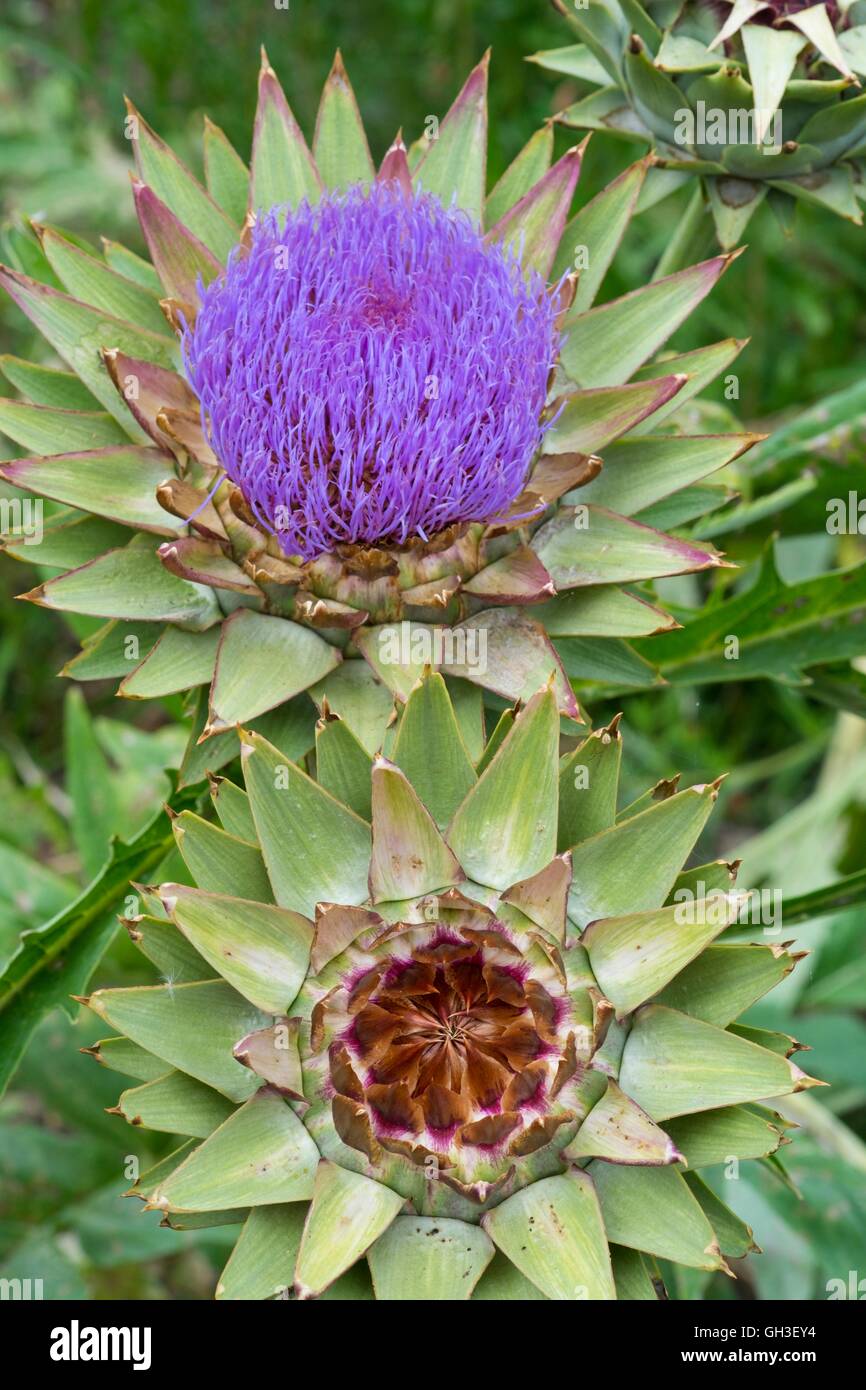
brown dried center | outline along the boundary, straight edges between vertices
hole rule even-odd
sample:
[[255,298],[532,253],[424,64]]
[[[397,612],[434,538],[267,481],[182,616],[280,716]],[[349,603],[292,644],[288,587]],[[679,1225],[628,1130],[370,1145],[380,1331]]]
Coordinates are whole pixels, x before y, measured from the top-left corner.
[[[557,1055],[557,1003],[521,962],[505,963],[503,953],[446,938],[414,950],[409,958],[388,961],[354,982],[349,1006],[355,1017],[344,1041],[377,1129],[384,1131],[450,1135],[457,1127],[486,1117],[511,1115],[518,1124],[521,1110],[545,1110],[550,1057]],[[339,1092],[342,1086],[339,1066],[332,1065],[332,1079]]]

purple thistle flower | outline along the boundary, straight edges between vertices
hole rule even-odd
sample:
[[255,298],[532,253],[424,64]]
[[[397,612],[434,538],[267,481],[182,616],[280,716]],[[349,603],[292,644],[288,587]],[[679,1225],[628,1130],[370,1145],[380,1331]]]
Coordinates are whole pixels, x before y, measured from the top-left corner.
[[557,344],[556,302],[537,273],[526,280],[514,255],[484,241],[465,215],[426,193],[408,201],[393,183],[325,196],[317,206],[268,212],[254,227],[248,251],[234,251],[224,275],[202,291],[202,308],[182,340],[187,373],[201,401],[203,422],[212,448],[262,526],[277,535],[285,553],[311,559],[344,543],[403,545],[415,535],[425,540],[455,523],[487,520],[503,512],[520,492],[543,431],[540,419]]

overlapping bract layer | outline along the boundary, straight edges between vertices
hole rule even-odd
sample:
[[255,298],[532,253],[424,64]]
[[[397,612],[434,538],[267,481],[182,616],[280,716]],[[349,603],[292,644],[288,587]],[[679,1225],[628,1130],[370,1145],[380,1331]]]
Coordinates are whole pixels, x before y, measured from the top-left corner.
[[285,553],[311,559],[344,543],[403,545],[413,535],[426,540],[456,523],[479,522],[504,512],[520,492],[541,437],[540,421],[556,347],[555,304],[537,271],[525,282],[518,259],[498,245],[487,246],[464,212],[446,211],[432,194],[407,197],[396,181],[324,196],[317,205],[269,212],[257,222],[243,251],[234,253],[226,272],[206,290],[195,323],[184,336],[185,362],[215,454],[266,530],[276,534]]
[[789,1060],[795,1040],[735,1023],[740,1014],[795,966],[787,947],[722,938],[739,913],[731,865],[716,863],[682,871],[719,793],[717,784],[679,791],[666,782],[627,807],[618,805],[619,734],[616,720],[559,758],[559,718],[549,688],[503,718],[478,756],[470,758],[442,677],[427,673],[395,719],[386,757],[360,758],[342,721],[330,715],[317,727],[318,784],[266,739],[243,734],[243,786],[215,778],[212,797],[222,828],[186,811],[174,821],[178,846],[198,885],[149,888],[130,935],[169,982],[95,993],[88,1004],[117,1033],[94,1049],[103,1063],[142,1081],[124,1092],[117,1108],[129,1121],[191,1138],[133,1188],[172,1225],[243,1224],[217,1292],[221,1297],[370,1297],[400,1299],[655,1297],[659,1258],[713,1271],[753,1248],[751,1233],[712,1193],[696,1170],[776,1151],[786,1125],[765,1100],[816,1084]]
[[561,114],[564,124],[580,129],[604,129],[628,139],[653,143],[669,173],[668,190],[696,175],[701,178],[722,247],[736,246],[755,211],[767,195],[787,223],[791,198],[816,203],[859,224],[862,220],[864,150],[866,146],[866,99],[859,80],[866,75],[866,6],[859,0],[852,4],[802,3],[798,0],[688,0],[672,9],[661,0],[625,4],[611,0],[584,9],[554,0],[582,43],[533,56],[544,66],[567,73],[596,88]]

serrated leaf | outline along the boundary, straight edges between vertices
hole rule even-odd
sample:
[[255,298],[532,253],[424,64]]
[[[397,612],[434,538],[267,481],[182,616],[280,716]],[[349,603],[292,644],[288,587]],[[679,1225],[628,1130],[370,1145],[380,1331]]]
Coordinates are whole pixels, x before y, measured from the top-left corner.
[[5,1088],[37,1024],[53,1007],[62,1006],[71,1013],[70,995],[84,990],[94,969],[117,928],[115,913],[118,902],[127,891],[129,880],[147,878],[169,853],[172,841],[166,817],[162,811],[129,843],[113,842],[110,859],[97,878],[81,895],[37,930],[24,938],[0,977],[0,1089]]

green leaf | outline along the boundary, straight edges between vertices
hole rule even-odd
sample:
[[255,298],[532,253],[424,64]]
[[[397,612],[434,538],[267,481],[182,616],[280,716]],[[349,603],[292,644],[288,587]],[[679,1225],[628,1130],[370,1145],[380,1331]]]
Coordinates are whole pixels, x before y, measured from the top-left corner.
[[436,194],[447,208],[454,202],[468,213],[477,226],[481,224],[484,204],[487,140],[487,78],[489,57],[489,53],[473,70],[442,122],[435,139],[430,142],[423,157],[413,171],[413,183],[427,192]]
[[[237,1040],[268,1022],[267,1017],[220,979],[188,984],[147,986],[96,991],[88,1000],[89,1008],[148,1051],[164,1058],[167,1063],[217,1090],[234,1102],[245,1102],[258,1087],[261,1080],[235,1060],[231,1050]],[[215,1206],[235,1205],[220,1201]]]
[[375,173],[360,112],[339,50],[337,50],[333,65],[324,87],[317,116],[313,142],[313,158],[326,188],[344,190],[354,184],[371,182]]
[[[492,227],[526,194],[549,169],[554,146],[553,123],[547,120],[544,126],[534,133],[503,174],[486,199],[484,220],[487,228]],[[554,281],[559,276],[553,275]]]
[[640,598],[612,585],[587,586],[560,595],[533,610],[551,638],[574,637],[630,638],[668,630],[675,625],[675,620],[662,610]]
[[286,701],[320,680],[341,663],[340,651],[309,628],[285,619],[258,613],[242,607],[223,624],[212,691],[208,730],[218,731],[248,721]]
[[136,424],[107,374],[101,350],[115,348],[173,371],[179,366],[178,348],[173,340],[137,327],[15,272],[0,268],[0,283],[60,356],[69,364],[100,403],[123,427],[133,439],[142,440],[145,436]]
[[204,586],[180,579],[163,566],[155,550],[134,545],[108,552],[78,569],[48,580],[26,596],[44,607],[101,617],[159,622],[182,622],[194,629],[203,629],[212,625],[221,615],[213,591]]
[[805,37],[788,29],[779,29],[746,23],[740,32],[748,66],[749,78],[754,91],[755,135],[757,141],[761,142],[781,102],[799,56],[806,44]]
[[277,907],[232,896],[203,893],[179,884],[166,884],[160,890],[166,910],[197,952],[243,996],[266,1014],[285,1014],[304,980],[309,962],[313,931],[311,923],[296,913]]
[[175,839],[185,862],[198,886],[208,893],[235,894],[256,902],[269,903],[273,900],[272,890],[260,849],[223,831],[189,811],[184,811],[174,822]]
[[666,1131],[691,1169],[725,1163],[732,1157],[744,1159],[762,1157],[775,1152],[783,1140],[783,1131],[772,1123],[772,1111],[757,1111],[756,1107],[739,1105],[668,1119],[665,1124]]
[[55,454],[65,450],[74,451],[92,450],[108,445],[122,443],[127,439],[125,433],[108,413],[99,411],[81,411],[34,405],[14,400],[0,399],[0,431],[22,447],[40,454]]
[[565,228],[551,273],[553,283],[575,266],[579,266],[580,274],[571,313],[578,314],[588,309],[594,301],[631,218],[649,166],[649,158],[645,157],[624,171],[578,211]]
[[445,826],[476,781],[476,775],[457,722],[444,680],[438,673],[429,672],[413,690],[403,712],[392,753],[393,761],[403,770],[423,803],[440,827]]
[[631,517],[657,502],[703,478],[741,456],[762,436],[751,434],[734,435],[666,436],[621,440],[605,448],[604,468],[597,477],[567,497],[567,501],[590,502],[613,508],[621,515]]
[[556,753],[559,732],[556,705],[551,691],[545,690],[533,696],[489,765],[458,808],[447,832],[447,840],[470,879],[501,890],[545,867],[556,854],[557,812]]
[[0,370],[10,383],[29,401],[35,404],[60,409],[80,411],[93,411],[98,402],[74,373],[33,363],[5,353],[0,358]]
[[117,929],[115,913],[119,899],[128,891],[129,880],[147,878],[169,852],[172,841],[166,816],[161,811],[129,844],[113,841],[110,859],[94,882],[72,903],[24,938],[0,977],[0,1089],[5,1088],[38,1022],[55,1007],[62,1006],[71,1014],[70,996],[86,988],[93,971]]
[[631,1301],[658,1300],[659,1295],[647,1270],[645,1262],[639,1252],[620,1246],[612,1246],[611,1257],[618,1301]]
[[655,425],[663,418],[659,413],[665,405],[682,392],[686,383],[685,374],[672,374],[645,381],[637,381],[625,385],[578,391],[566,396],[556,420],[545,436],[545,450],[551,454],[572,453],[594,454],[648,419]]
[[134,528],[166,536],[176,535],[179,526],[156,500],[156,487],[174,475],[173,459],[154,448],[110,445],[97,450],[11,460],[0,465],[0,475],[15,486]]
[[263,1300],[284,1294],[293,1284],[295,1262],[300,1245],[307,1208],[305,1202],[295,1201],[288,1204],[252,1208],[237,1243],[216,1287],[216,1300]]
[[784,901],[782,923],[785,928],[806,921],[811,921],[820,916],[837,912],[866,900],[866,868],[835,882],[810,892],[788,897]]
[[662,365],[666,371],[684,375],[688,378],[679,392],[672,398],[659,406],[656,412],[635,426],[635,433],[641,435],[656,429],[670,416],[681,409],[688,401],[697,396],[729,365],[733,362],[747,344],[748,340],[727,339],[703,348],[671,356],[665,355],[662,363],[652,362],[635,373],[634,383],[648,382],[655,376]]
[[594,1157],[613,1163],[627,1165],[666,1165],[676,1161],[680,1156],[672,1140],[608,1077],[606,1093],[592,1108],[580,1127],[575,1137],[562,1152],[563,1157],[571,1161]]
[[499,243],[518,257],[525,273],[536,271],[547,280],[563,232],[581,167],[582,147],[573,147],[493,226],[488,234],[488,239]]
[[814,1083],[789,1061],[732,1034],[661,1005],[646,1005],[636,1016],[623,1053],[619,1079],[622,1089],[657,1121],[697,1111],[784,1095]]
[[131,104],[127,102],[128,120],[134,123],[133,145],[137,164],[142,181],[150,187],[175,215],[221,262],[225,262],[229,253],[238,240],[238,232],[221,209],[173,152],[157,135]]
[[157,275],[150,263],[118,242],[101,237],[104,257],[111,269],[157,295],[161,294],[161,286]]
[[211,799],[223,828],[228,834],[252,843],[256,843],[256,829],[246,792],[226,778],[212,776],[210,780]]
[[573,308],[566,316],[564,330],[566,336],[561,353],[562,368],[571,379],[586,388],[619,386],[628,381],[636,370],[651,358],[706,296],[729,265],[732,255],[721,255],[642,287],[606,304],[581,313],[575,313]]
[[461,866],[443,839],[432,818],[403,772],[395,765],[380,757],[374,762],[372,774],[372,852],[369,871],[369,886],[372,903],[400,901],[458,885],[464,876]]
[[398,1193],[378,1182],[345,1169],[323,1159],[319,1165],[295,1271],[295,1288],[299,1298],[306,1299],[319,1295],[358,1260],[391,1224],[405,1202]]
[[215,626],[203,632],[193,632],[174,627],[166,628],[155,644],[130,674],[121,683],[118,694],[131,699],[148,699],[186,691],[210,681],[214,670],[221,628]]
[[205,178],[209,194],[235,225],[240,227],[246,216],[249,175],[246,166],[222,130],[205,115],[203,145]]
[[608,1237],[612,1242],[695,1268],[713,1270],[723,1267],[714,1231],[681,1174],[670,1167],[624,1167],[618,1164],[595,1161],[590,1165],[589,1172],[595,1184]]
[[367,900],[371,837],[370,826],[327,793],[259,734],[243,734],[241,747],[245,782],[267,870],[277,902],[312,919],[317,901],[330,901],[356,906]]
[[686,1173],[683,1179],[703,1210],[712,1227],[723,1255],[733,1258],[742,1258],[754,1251],[760,1252],[760,1248],[755,1244],[751,1228],[739,1219],[696,1174]]
[[253,136],[249,205],[251,211],[267,211],[276,206],[287,205],[295,210],[304,198],[311,204],[318,202],[322,187],[320,177],[306,143],[275,74],[262,49],[262,64],[259,77],[258,100]]
[[192,947],[172,923],[142,914],[123,920],[134,946],[156,967],[162,980],[169,984],[200,982],[212,973],[207,963]]
[[711,947],[689,965],[659,993],[659,1002],[720,1027],[725,1027],[790,973],[801,956],[791,956],[782,947],[756,944],[730,945],[724,944]]
[[[593,972],[603,993],[614,1005],[620,1018],[629,1014],[640,1004],[659,992],[702,953],[706,946],[736,918],[738,901],[720,898],[705,909],[689,911],[695,904],[685,903],[593,921],[581,935],[581,945],[588,952]],[[685,989],[679,1007],[688,996]]]
[[581,928],[597,918],[660,907],[665,901],[680,868],[688,856],[707,820],[717,796],[717,784],[710,784],[685,790],[620,823],[577,844],[573,851],[573,882],[568,915]]
[[126,1037],[119,1036],[100,1040],[90,1048],[83,1049],[109,1070],[133,1077],[144,1082],[155,1080],[165,1075],[166,1065],[164,1061],[139,1046]]
[[559,805],[558,850],[564,851],[614,825],[615,821],[622,744],[618,715],[609,725],[595,730],[572,751],[559,761]]
[[371,757],[382,749],[386,729],[394,710],[394,700],[387,687],[379,680],[364,660],[348,660],[341,664],[322,681],[311,687],[309,693],[321,710],[322,699],[326,696],[330,710],[344,721]]
[[197,237],[192,234],[161,199],[145,184],[135,181],[133,185],[134,202],[141,229],[165,294],[183,303],[197,305],[200,300],[198,285],[199,278],[206,285],[222,272],[222,264]]
[[67,692],[64,708],[64,744],[67,773],[67,789],[72,801],[71,825],[75,842],[81,857],[83,871],[88,881],[98,874],[108,857],[110,844],[118,814],[117,796],[109,764],[96,737],[86,703],[80,690],[73,688]]
[[41,247],[49,263],[68,292],[77,299],[117,318],[139,326],[162,336],[170,336],[170,330],[158,302],[157,295],[114,271],[50,227],[42,227],[39,234]]
[[[671,683],[694,684],[710,681],[736,681],[765,677],[801,683],[803,670],[819,662],[843,660],[866,652],[866,563],[788,585],[779,576],[771,551],[767,550],[757,581],[748,591],[700,611],[678,631],[653,638],[652,656]],[[727,640],[736,637],[736,648]]]
[[163,1209],[208,1211],[231,1207],[264,1206],[304,1200],[311,1195],[318,1150],[304,1127],[281,1097],[265,1090],[240,1107],[161,1184],[151,1201]]
[[398,1217],[369,1250],[368,1257],[377,1301],[465,1301],[471,1297],[476,1285],[495,1254],[495,1247],[487,1235],[477,1226],[453,1219],[406,1215]]
[[523,1275],[500,1251],[496,1251],[492,1262],[478,1284],[472,1296],[473,1301],[546,1301],[546,1297],[539,1288]]
[[366,821],[370,821],[372,813],[371,788],[372,759],[344,721],[333,715],[319,721],[316,730],[316,779],[324,789]]
[[560,1301],[591,1300],[611,1300],[616,1297],[606,1235],[595,1187],[587,1174],[571,1169],[566,1175],[549,1177],[523,1188],[483,1216],[481,1224],[506,1257],[549,1298]]
[[146,1129],[204,1139],[234,1111],[233,1105],[215,1090],[178,1071],[173,1071],[143,1085],[123,1091],[118,1102],[118,1109],[131,1124],[140,1125]]

